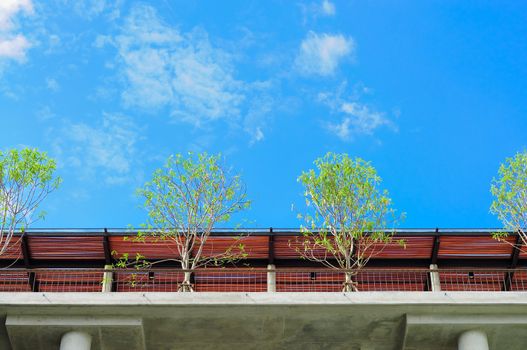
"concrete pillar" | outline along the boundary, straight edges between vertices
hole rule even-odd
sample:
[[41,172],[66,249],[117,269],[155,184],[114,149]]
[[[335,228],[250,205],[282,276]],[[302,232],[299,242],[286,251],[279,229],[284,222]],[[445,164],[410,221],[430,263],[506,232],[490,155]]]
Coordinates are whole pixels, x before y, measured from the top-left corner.
[[481,331],[473,330],[471,331],[467,331],[461,334],[458,340],[458,350],[489,350],[489,348],[486,334]]
[[91,335],[87,334],[87,333],[75,331],[70,332],[66,333],[62,336],[60,346],[60,350],[91,350]]
[[431,289],[433,292],[437,292],[441,291],[439,272],[437,272],[438,267],[437,264],[431,264],[430,267],[430,273]]
[[111,292],[112,290],[113,276],[113,271],[112,273],[113,266],[111,265],[105,265],[104,269],[106,270],[103,275],[102,288],[101,292]]
[[276,276],[275,265],[273,264],[269,264],[267,267],[268,270],[267,275],[267,291],[270,292],[276,292]]

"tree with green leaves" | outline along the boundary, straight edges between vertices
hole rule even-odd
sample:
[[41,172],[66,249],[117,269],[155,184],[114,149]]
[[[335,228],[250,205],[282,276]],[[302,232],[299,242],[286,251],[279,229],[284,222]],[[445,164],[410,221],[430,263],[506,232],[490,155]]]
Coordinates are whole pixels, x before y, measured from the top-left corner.
[[323,157],[314,160],[315,168],[302,173],[298,180],[303,185],[308,214],[298,216],[307,223],[300,228],[304,236],[296,243],[297,251],[303,258],[320,263],[329,268],[344,271],[343,292],[358,291],[358,284],[353,277],[366,265],[370,258],[380,253],[385,246],[392,241],[395,230],[385,228],[394,227],[398,219],[387,190],[380,190],[381,179],[371,164],[359,158],[352,159],[346,154],[328,153]]
[[212,231],[218,224],[229,221],[232,215],[249,207],[250,203],[246,195],[245,188],[239,175],[233,175],[223,166],[221,156],[204,153],[197,154],[189,153],[187,158],[179,154],[169,157],[164,167],[155,171],[152,178],[138,193],[145,199],[144,205],[148,212],[149,221],[146,225],[149,229],[140,232],[138,238],[141,240],[150,237],[158,241],[165,241],[176,247],[175,254],[170,260],[180,263],[182,269],[186,271],[178,291],[193,291],[191,280],[192,270],[212,263],[219,264],[238,259],[244,256],[243,247],[237,239],[233,239],[233,244],[225,251],[211,254],[205,252],[205,246]]
[[517,153],[514,157],[506,159],[505,163],[500,165],[497,178],[493,178],[490,191],[494,199],[490,208],[491,213],[496,214],[504,226],[504,230],[493,234],[494,238],[501,240],[507,236],[509,231],[518,233],[522,241],[522,246],[527,246],[527,151]]
[[36,149],[25,148],[21,150],[14,149],[4,152],[0,152],[0,255],[4,254],[9,247],[15,232],[25,230],[36,221],[44,217],[46,213],[37,211],[40,204],[51,192],[58,188],[61,182],[61,178],[54,175],[56,168],[56,164],[54,160],[48,157],[46,153],[40,152]]

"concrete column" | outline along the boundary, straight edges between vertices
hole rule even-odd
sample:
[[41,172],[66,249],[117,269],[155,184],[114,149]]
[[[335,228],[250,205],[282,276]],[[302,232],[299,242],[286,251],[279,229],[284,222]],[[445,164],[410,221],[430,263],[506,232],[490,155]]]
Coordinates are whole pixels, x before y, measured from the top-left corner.
[[103,275],[102,288],[101,292],[111,292],[112,290],[113,276],[113,271],[112,273],[113,266],[111,265],[105,265],[104,269],[106,270]]
[[486,334],[483,332],[475,330],[467,331],[461,334],[458,340],[458,350],[489,350],[489,348]]
[[60,346],[60,350],[91,350],[91,335],[83,332],[72,331],[67,333],[62,336]]
[[276,278],[275,265],[273,264],[269,264],[267,267],[268,270],[267,275],[267,291],[270,292],[276,292]]
[[430,266],[430,270],[436,270],[430,272],[431,289],[433,292],[437,292],[441,291],[441,287],[440,282],[439,272],[437,272],[438,267],[437,264],[431,264]]

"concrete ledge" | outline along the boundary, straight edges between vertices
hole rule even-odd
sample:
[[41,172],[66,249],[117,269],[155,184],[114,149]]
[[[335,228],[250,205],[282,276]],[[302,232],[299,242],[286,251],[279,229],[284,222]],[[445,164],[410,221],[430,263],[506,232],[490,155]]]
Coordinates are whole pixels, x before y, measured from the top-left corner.
[[53,316],[33,315],[13,315],[7,314],[5,325],[9,339],[10,347],[14,350],[41,350],[58,349],[64,334],[74,331],[83,333],[91,337],[92,349],[118,349],[145,350],[145,345],[142,319],[137,317],[85,316],[75,316],[57,315]]
[[459,337],[465,332],[472,331],[477,331],[482,333],[489,339],[490,349],[524,349],[527,342],[527,316],[523,315],[518,315],[502,314],[496,315],[474,314],[458,315],[426,314],[420,315],[410,314],[406,316],[406,323],[404,341],[404,350],[439,348],[437,349],[456,349]]
[[0,293],[0,306],[25,306],[38,305],[69,306],[76,305],[80,306],[131,305],[189,305],[193,306],[206,305],[313,305],[434,305],[455,305],[459,304],[470,305],[527,305],[527,292],[400,292],[371,292],[349,293],[137,293]]
[[496,315],[490,316],[486,315],[484,316],[480,315],[476,316],[470,315],[471,316],[463,315],[406,315],[406,321],[407,325],[418,325],[422,326],[427,325],[461,325],[465,324],[476,325],[482,324],[483,325],[523,325],[527,326],[527,316],[521,315]]
[[140,318],[118,317],[106,317],[108,316],[101,317],[79,316],[75,317],[69,316],[32,316],[8,315],[5,324],[7,326],[30,326],[34,327],[43,326],[92,327],[142,327],[142,321]]

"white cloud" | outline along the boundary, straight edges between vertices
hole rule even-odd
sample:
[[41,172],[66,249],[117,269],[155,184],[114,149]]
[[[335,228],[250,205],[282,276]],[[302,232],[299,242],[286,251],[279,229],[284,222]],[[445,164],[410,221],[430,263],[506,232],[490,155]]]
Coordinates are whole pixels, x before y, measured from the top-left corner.
[[306,3],[300,3],[299,5],[302,12],[303,18],[303,24],[306,25],[309,19],[317,20],[320,17],[330,17],[336,15],[336,9],[335,5],[332,1],[328,0],[320,0],[316,2]]
[[258,142],[264,140],[265,137],[260,127],[257,127],[255,131],[254,138],[254,142]]
[[9,38],[3,37],[5,38],[0,39],[0,57],[2,57],[16,60],[21,62],[25,60],[26,56],[26,52],[29,48],[31,46],[27,39],[22,35],[18,35]]
[[31,46],[31,44],[27,38],[22,34],[16,33],[17,25],[16,18],[20,12],[27,14],[33,13],[33,6],[31,0],[0,0],[0,58],[15,60],[21,62],[23,62],[26,58],[26,52]]
[[321,6],[321,10],[322,14],[329,16],[332,16],[336,14],[336,9],[334,4],[328,0],[323,0]]
[[[230,56],[210,43],[207,33],[198,29],[188,33],[183,33],[161,21],[154,9],[148,6],[137,6],[132,10],[123,27],[120,35],[115,38],[121,72],[126,83],[122,96],[125,105],[147,109],[168,108],[172,116],[177,120],[188,122],[198,126],[214,120],[225,119],[236,119],[240,114],[240,106],[244,99],[244,85],[233,77],[233,67]],[[96,44],[101,45],[109,40],[100,39]]]
[[48,89],[54,92],[57,92],[60,88],[60,87],[56,79],[52,78],[47,78],[46,81],[46,85]]
[[343,59],[352,54],[355,46],[354,42],[352,38],[347,38],[340,34],[333,35],[324,33],[320,35],[310,31],[307,36],[301,43],[300,50],[296,58],[295,63],[296,68],[301,72],[305,74],[314,74],[324,76],[332,75],[336,70]]
[[338,116],[340,120],[336,122],[325,122],[324,125],[327,130],[343,140],[351,140],[354,136],[361,135],[373,135],[376,130],[382,127],[387,127],[397,132],[397,128],[393,121],[386,117],[385,113],[377,111],[369,106],[358,101],[358,96],[354,91],[351,96],[343,97],[346,87],[346,82],[340,85],[335,94],[326,92],[318,94],[318,100],[328,106],[332,112]]
[[19,11],[23,11],[27,13],[32,13],[33,9],[32,0],[2,0],[0,3],[0,31],[7,31],[13,29],[15,26],[15,17]]
[[106,17],[107,19],[112,20],[118,18],[120,15],[120,9],[124,0],[61,0],[64,5],[71,6],[73,10],[77,15],[89,20],[91,20],[101,15]]
[[392,127],[393,123],[385,117],[384,113],[372,110],[365,105],[355,102],[343,102],[340,108],[345,115],[341,122],[336,124],[328,123],[328,130],[334,133],[343,140],[348,140],[353,135],[361,134],[372,135],[375,130],[382,126],[387,126]]
[[345,118],[339,123],[327,123],[326,127],[328,131],[329,131],[337,136],[343,140],[349,140],[351,136],[352,131],[351,130],[351,119],[349,118]]
[[102,178],[106,184],[119,184],[128,182],[133,179],[134,169],[139,161],[138,147],[137,143],[141,140],[141,129],[129,118],[119,115],[105,114],[97,125],[90,125],[82,122],[78,123],[65,122],[64,127],[55,134],[54,150],[63,167],[76,168],[80,173],[81,178],[97,180]]

